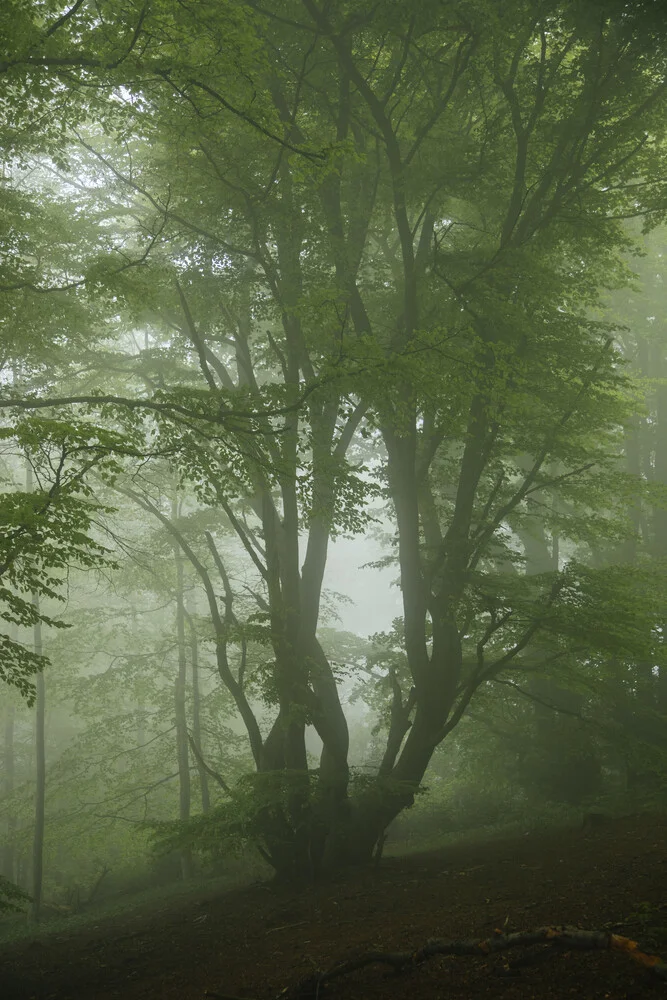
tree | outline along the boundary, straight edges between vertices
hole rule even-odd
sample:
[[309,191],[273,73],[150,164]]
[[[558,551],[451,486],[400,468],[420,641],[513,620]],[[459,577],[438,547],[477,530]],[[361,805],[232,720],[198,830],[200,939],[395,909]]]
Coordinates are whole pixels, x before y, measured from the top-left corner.
[[[218,669],[246,724],[257,770],[287,790],[278,803],[258,809],[259,829],[275,866],[284,874],[303,874],[321,862],[367,859],[386,825],[413,798],[435,749],[457,725],[476,691],[503,672],[579,658],[605,643],[595,631],[607,602],[629,594],[619,574],[600,580],[590,568],[573,563],[526,579],[506,572],[539,498],[547,494],[575,511],[551,516],[563,540],[604,493],[618,449],[617,431],[632,411],[610,325],[596,315],[601,291],[628,280],[622,253],[632,246],[621,220],[632,215],[660,219],[665,84],[660,67],[661,26],[651,6],[510,3],[500,11],[492,4],[328,6],[305,0],[265,9],[206,6],[194,24],[191,10],[165,6],[161,27],[142,17],[116,63],[67,49],[66,66],[79,84],[91,68],[129,89],[111,141],[90,129],[77,131],[87,170],[108,178],[109,219],[139,217],[141,231],[160,234],[145,268],[96,275],[99,286],[126,308],[128,326],[151,332],[132,358],[136,395],[99,397],[120,421],[123,411],[149,414],[183,481],[190,481],[200,504],[224,511],[247,555],[275,657],[269,683],[277,708],[269,734],[263,735],[242,686],[227,662],[231,599],[213,537],[208,550],[225,592],[220,600],[205,563],[158,504],[151,507],[200,575],[218,640]],[[396,521],[407,673],[404,687],[394,674],[391,721],[381,775],[360,787],[349,786],[347,727],[334,674],[316,632],[329,538],[365,527],[369,495],[383,474]],[[662,655],[651,629],[652,604],[640,616],[633,602],[631,615],[613,635],[629,657],[641,646],[651,658]],[[305,732],[312,723],[324,744],[314,793],[308,775]],[[54,73],[59,60],[47,51],[14,61]],[[375,448],[365,469],[353,466],[359,430]],[[54,397],[14,400],[16,408],[54,405]],[[224,38],[235,57],[222,68],[216,55]],[[67,398],[95,405],[94,395],[74,392]]]

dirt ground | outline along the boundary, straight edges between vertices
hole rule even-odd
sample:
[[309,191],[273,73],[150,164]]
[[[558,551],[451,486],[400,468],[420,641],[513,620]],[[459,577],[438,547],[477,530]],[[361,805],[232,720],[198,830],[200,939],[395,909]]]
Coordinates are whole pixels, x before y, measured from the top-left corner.
[[[385,858],[376,869],[342,875],[333,881],[303,890],[260,884],[216,895],[201,893],[156,910],[104,920],[86,930],[0,947],[0,997],[4,1000],[198,1000],[235,997],[271,1000],[306,976],[366,950],[413,950],[432,938],[486,938],[497,928],[505,932],[566,923],[590,929],[605,928],[638,940],[647,951],[667,950],[667,847],[664,816],[645,816],[615,821],[595,832],[561,831],[453,848],[402,858]],[[545,1000],[579,997],[587,1000],[667,996],[667,986],[624,954],[610,951],[580,952],[543,948],[530,953],[508,952],[505,956],[436,958],[400,974],[373,965],[320,988],[318,997],[333,1000],[411,1000],[415,998]]]

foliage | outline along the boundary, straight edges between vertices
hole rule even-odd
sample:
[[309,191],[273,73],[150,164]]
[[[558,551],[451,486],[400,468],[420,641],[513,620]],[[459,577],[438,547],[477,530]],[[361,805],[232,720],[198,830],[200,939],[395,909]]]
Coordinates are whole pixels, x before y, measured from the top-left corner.
[[[204,605],[187,627],[209,647],[222,702],[243,721],[256,773],[234,784],[230,805],[182,827],[189,839],[259,836],[277,864],[308,866],[317,840],[365,817],[358,852],[367,856],[389,820],[414,798],[437,746],[454,734],[476,702],[492,715],[496,688],[539,674],[619,722],[638,663],[663,674],[663,564],[640,555],[628,561],[643,508],[660,509],[662,484],[619,466],[641,395],[624,359],[622,317],[607,308],[605,296],[629,285],[640,237],[624,220],[640,216],[647,233],[662,221],[665,136],[664,28],[651,5],[510,4],[368,5],[181,3],[29,6],[15,2],[0,73],[16,103],[5,132],[10,177],[0,207],[10,224],[2,247],[3,317],[25,325],[27,342],[12,338],[0,403],[11,418],[4,437],[28,452],[42,482],[35,493],[10,489],[2,499],[15,543],[4,556],[6,620],[22,628],[41,617],[28,595],[54,599],[71,564],[91,569],[112,556],[90,531],[99,518],[112,532],[111,501],[93,501],[91,472],[154,524],[134,582],[176,604],[179,624],[167,643],[178,657],[180,711],[185,703],[184,583]],[[404,605],[401,619],[366,647],[320,632],[328,549],[337,536],[364,533],[377,519],[380,499],[396,536],[385,558],[397,562]],[[350,775],[349,732],[340,692],[349,679],[376,714],[377,773],[360,781]],[[143,694],[167,705],[154,641],[144,661],[123,651],[118,675],[136,685],[144,668],[154,681]],[[553,760],[555,739],[523,768],[563,788]],[[40,297],[55,294],[65,330],[53,350]],[[29,693],[30,652],[16,648],[5,677]],[[179,807],[185,819],[189,751],[179,733]],[[95,705],[114,676],[81,685],[79,703]],[[307,727],[323,744],[316,781],[308,768]],[[31,139],[22,137],[17,123],[35,107],[43,113]],[[587,741],[574,728],[562,741],[584,761]],[[65,381],[56,395],[52,363]],[[46,419],[20,416],[45,407]]]
[[[70,567],[95,568],[105,564],[113,566],[109,550],[91,536],[92,523],[98,515],[108,509],[95,501],[92,487],[85,477],[94,466],[108,473],[117,467],[116,448],[128,448],[127,438],[109,430],[84,424],[69,424],[40,417],[30,417],[11,427],[0,430],[0,438],[12,441],[24,455],[38,488],[24,492],[15,488],[0,494],[0,514],[4,528],[0,546],[0,618],[15,628],[29,628],[39,622],[62,628],[66,623],[39,610],[39,600],[63,601],[61,590]],[[29,676],[44,668],[47,659],[32,652],[10,635],[4,634],[0,637],[3,653],[0,676],[5,682],[18,686],[31,704],[35,693]]]
[[17,886],[2,876],[0,876],[0,912],[21,912],[25,903],[29,902],[31,897]]

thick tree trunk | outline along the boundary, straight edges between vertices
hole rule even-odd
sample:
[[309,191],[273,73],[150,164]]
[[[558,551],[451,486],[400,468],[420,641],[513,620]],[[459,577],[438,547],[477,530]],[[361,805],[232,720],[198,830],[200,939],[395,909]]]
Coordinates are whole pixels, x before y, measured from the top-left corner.
[[346,816],[332,827],[327,840],[323,861],[323,870],[334,870],[354,866],[367,865],[372,861],[375,848],[389,823],[405,807],[402,803],[393,810],[389,810],[379,801],[374,801],[369,797],[368,801],[351,804]]

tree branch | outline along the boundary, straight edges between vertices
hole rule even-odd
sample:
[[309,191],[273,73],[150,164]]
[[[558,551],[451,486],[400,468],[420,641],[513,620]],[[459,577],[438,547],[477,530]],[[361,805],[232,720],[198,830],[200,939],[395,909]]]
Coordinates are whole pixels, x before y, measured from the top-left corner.
[[200,750],[196,744],[193,737],[188,732],[188,741],[196,759],[201,768],[214,779],[221,788],[230,796],[232,796],[232,792],[230,787],[219,773],[209,766],[204,759]]
[[543,945],[563,949],[591,951],[621,951],[662,980],[667,979],[667,964],[639,949],[636,942],[607,931],[589,930],[567,926],[547,926],[533,930],[508,933],[496,932],[490,938],[450,941],[431,939],[420,948],[401,952],[370,951],[334,965],[330,970],[313,973],[279,995],[286,1000],[293,1000],[305,996],[319,996],[327,983],[371,965],[387,965],[397,973],[415,967],[436,956],[486,956],[503,952],[510,949]]

